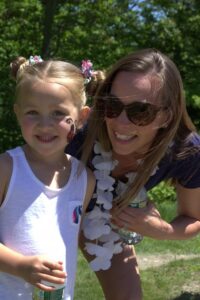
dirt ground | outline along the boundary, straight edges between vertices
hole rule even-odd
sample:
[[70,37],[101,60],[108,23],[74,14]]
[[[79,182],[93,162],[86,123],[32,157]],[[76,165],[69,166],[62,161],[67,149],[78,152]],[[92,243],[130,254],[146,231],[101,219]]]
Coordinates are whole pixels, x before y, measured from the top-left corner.
[[174,255],[170,253],[171,254],[155,255],[150,255],[146,256],[142,255],[137,255],[137,258],[140,270],[141,269],[147,269],[151,267],[158,267],[164,264],[168,264],[170,262],[174,260],[187,259],[200,258],[200,255]]
[[[185,259],[185,260],[189,259],[198,258],[200,259],[200,255],[177,255],[169,254],[166,254],[162,255],[151,255],[145,256],[141,255],[137,255],[138,262],[139,268],[140,270],[144,270],[149,268],[152,267],[158,267],[162,265],[167,264],[172,261],[175,260]],[[195,293],[196,293],[200,294],[200,288],[199,277],[197,278],[193,278],[187,283],[182,287],[184,292],[189,293],[189,295],[195,295]],[[185,298],[183,297],[179,299],[198,299],[200,300],[200,296],[195,297],[193,298],[186,295]]]

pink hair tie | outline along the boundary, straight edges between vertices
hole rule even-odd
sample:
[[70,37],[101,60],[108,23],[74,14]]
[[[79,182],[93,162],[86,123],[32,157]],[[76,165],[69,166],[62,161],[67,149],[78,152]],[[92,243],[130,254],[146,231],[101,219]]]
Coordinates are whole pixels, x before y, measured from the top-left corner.
[[30,56],[29,61],[29,65],[32,65],[43,62],[43,58],[42,60],[41,56],[36,56],[38,55],[34,56]]
[[94,76],[95,72],[93,70],[93,65],[91,61],[89,60],[82,60],[81,69],[82,73],[85,78],[85,82],[86,84],[90,82],[92,77]]

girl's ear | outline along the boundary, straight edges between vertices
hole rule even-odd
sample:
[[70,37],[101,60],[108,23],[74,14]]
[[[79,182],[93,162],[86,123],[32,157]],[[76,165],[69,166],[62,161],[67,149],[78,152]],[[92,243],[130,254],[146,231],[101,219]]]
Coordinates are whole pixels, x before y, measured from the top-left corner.
[[89,116],[91,109],[89,106],[85,106],[80,110],[79,115],[79,119],[77,127],[80,128],[83,126],[83,125],[87,120]]

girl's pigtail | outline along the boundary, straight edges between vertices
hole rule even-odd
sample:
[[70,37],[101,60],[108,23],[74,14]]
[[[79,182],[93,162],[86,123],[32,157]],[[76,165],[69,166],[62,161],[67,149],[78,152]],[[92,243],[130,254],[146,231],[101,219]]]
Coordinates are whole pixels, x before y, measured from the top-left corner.
[[21,56],[20,56],[13,60],[10,64],[10,71],[12,78],[14,78],[16,81],[19,73],[19,72],[23,71],[25,67],[30,66],[32,66],[39,63],[43,62],[42,57],[37,55],[35,56],[30,56],[28,60],[25,58]]
[[15,81],[17,78],[18,71],[25,67],[28,63],[28,60],[25,58],[21,56],[19,56],[10,63],[10,72],[11,76]]
[[85,87],[86,93],[88,98],[93,98],[95,95],[99,87],[104,80],[105,78],[105,72],[101,70],[93,70],[93,65],[91,61],[89,60],[84,60],[82,61],[81,70],[83,75],[85,79]]

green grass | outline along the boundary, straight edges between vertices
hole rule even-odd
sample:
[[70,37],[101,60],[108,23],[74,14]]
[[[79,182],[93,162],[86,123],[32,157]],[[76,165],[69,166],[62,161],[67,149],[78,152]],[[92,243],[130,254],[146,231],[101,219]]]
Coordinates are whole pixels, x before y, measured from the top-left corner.
[[[199,280],[200,276],[200,261],[199,257],[194,259],[186,260],[176,260],[164,265],[140,271],[144,296],[144,300],[200,300],[200,284]],[[200,235],[192,239],[181,241],[161,241],[155,240],[145,237],[141,243],[135,246],[137,254],[146,256],[150,254],[159,256],[159,254],[171,254],[175,255],[184,254],[200,254]],[[99,284],[94,273],[90,270],[88,265],[80,252],[79,254],[77,276],[75,291],[75,296],[74,300],[103,300],[104,298]],[[166,220],[172,219],[175,214],[175,202],[166,202],[159,205],[159,210]]]
[[195,299],[200,299],[200,289],[199,285],[200,267],[200,263],[199,259],[185,260],[180,260],[174,261],[168,264],[158,268],[152,268],[142,271],[141,272],[141,276],[144,296],[144,300],[163,300],[182,299],[186,299],[190,300]]
[[[176,260],[169,263],[160,267],[154,268],[150,268],[146,270],[140,270],[141,276],[144,299],[142,300],[200,300],[200,286],[199,282],[200,272],[200,262],[199,257],[195,259],[187,260]],[[77,279],[75,290],[75,296],[74,300],[103,300],[104,298],[100,287],[94,273],[90,270],[87,263],[83,257],[81,253],[79,255]]]

